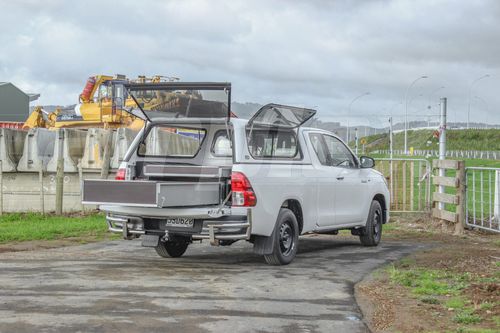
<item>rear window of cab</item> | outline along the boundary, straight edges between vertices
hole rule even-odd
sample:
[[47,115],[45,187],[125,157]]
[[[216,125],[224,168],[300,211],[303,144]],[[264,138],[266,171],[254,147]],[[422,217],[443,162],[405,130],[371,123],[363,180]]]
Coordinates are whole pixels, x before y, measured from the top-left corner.
[[299,146],[296,133],[292,130],[259,129],[247,130],[247,139],[249,151],[251,155],[254,159],[299,159],[301,158]]

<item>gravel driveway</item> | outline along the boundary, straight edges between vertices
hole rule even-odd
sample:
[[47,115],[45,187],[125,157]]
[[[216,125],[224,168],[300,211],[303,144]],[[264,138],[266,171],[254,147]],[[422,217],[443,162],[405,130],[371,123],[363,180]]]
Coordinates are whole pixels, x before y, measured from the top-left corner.
[[48,250],[0,253],[0,332],[125,332],[129,331],[198,332],[368,332],[352,293],[354,284],[375,268],[414,251],[419,246],[387,241],[375,248],[361,247],[357,238],[313,235],[300,238],[298,257],[290,266],[276,267],[266,265],[262,257],[254,255],[250,244],[242,242],[229,247],[211,247],[207,244],[194,243],[181,259],[165,259],[157,256],[154,249],[142,248],[139,241],[110,241]]

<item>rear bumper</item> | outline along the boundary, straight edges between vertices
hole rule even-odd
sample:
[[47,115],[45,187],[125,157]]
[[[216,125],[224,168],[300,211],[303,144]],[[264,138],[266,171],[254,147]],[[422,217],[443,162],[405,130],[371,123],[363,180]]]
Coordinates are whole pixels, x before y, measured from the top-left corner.
[[[227,210],[223,212],[224,214],[220,216],[210,216],[207,214],[201,214],[197,216],[190,215],[188,216],[202,221],[202,225],[199,231],[195,233],[189,233],[189,236],[196,240],[208,239],[212,245],[218,245],[221,240],[233,241],[240,240],[249,240],[251,236],[252,224],[252,214],[250,209],[246,209],[245,215],[230,215]],[[169,233],[183,233],[178,230],[172,230],[167,228],[166,230],[148,230],[147,225],[142,217],[108,212],[106,218],[109,231],[116,233],[121,233],[125,239],[128,239],[151,233],[157,234],[161,232],[167,237]],[[185,217],[189,215],[181,215],[173,214],[168,217]],[[152,219],[162,219],[157,216]]]

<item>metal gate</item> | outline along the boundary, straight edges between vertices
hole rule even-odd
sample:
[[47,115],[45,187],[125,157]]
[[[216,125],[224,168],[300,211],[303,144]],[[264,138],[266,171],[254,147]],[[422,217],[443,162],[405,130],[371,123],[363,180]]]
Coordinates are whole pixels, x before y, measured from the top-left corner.
[[388,158],[376,158],[377,163],[375,168],[382,173],[387,180],[391,196],[390,210],[394,212],[417,212],[428,211],[431,206],[431,182],[430,184],[431,167],[429,161],[424,159]]
[[466,181],[467,185],[466,194],[467,205],[466,206],[466,224],[473,227],[495,232],[500,232],[500,168],[476,167],[466,167]]

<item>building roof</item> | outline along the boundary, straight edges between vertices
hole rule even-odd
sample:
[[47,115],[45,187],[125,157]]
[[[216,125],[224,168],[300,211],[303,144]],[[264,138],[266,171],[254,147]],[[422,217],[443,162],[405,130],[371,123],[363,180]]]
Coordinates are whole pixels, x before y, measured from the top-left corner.
[[28,96],[30,102],[36,101],[40,96],[40,94],[36,93],[27,93],[22,90],[12,83],[10,82],[0,82],[0,86],[5,85],[11,85],[27,96]]

